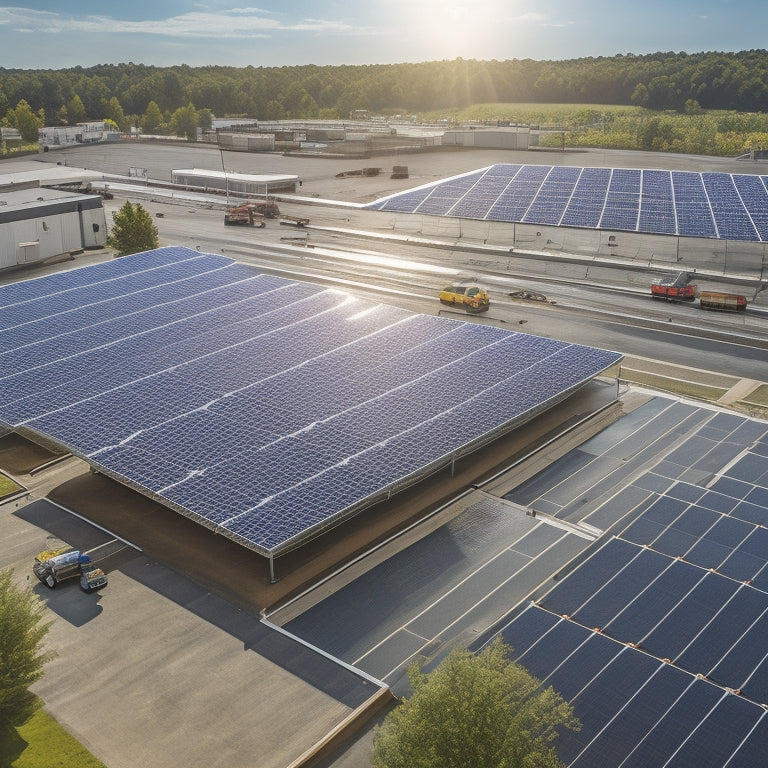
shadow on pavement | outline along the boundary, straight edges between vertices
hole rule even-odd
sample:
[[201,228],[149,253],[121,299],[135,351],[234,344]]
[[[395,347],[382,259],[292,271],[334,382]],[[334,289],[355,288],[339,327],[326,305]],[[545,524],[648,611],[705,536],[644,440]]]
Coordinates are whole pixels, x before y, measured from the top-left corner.
[[353,710],[379,690],[375,684],[335,661],[262,623],[260,618],[240,609],[195,583],[190,579],[159,564],[139,557],[126,564],[122,571],[126,575],[157,593],[181,606],[242,642],[244,651],[252,651]]

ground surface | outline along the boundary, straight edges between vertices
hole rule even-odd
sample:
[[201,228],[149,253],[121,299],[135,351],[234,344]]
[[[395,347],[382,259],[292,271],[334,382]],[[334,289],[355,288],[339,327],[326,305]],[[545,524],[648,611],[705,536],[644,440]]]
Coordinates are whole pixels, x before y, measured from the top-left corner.
[[[313,663],[298,663],[295,645],[272,645],[275,636],[258,623],[258,611],[282,604],[373,545],[517,457],[584,413],[587,405],[574,404],[570,413],[559,408],[458,465],[453,478],[447,470],[275,563],[279,582],[270,584],[267,561],[102,476],[93,476],[74,458],[32,476],[27,473],[54,456],[11,435],[0,439],[0,465],[31,489],[30,504],[19,500],[0,507],[0,567],[14,565],[23,581],[34,553],[61,539],[78,546],[96,546],[108,536],[37,500],[48,497],[135,543],[144,553],[126,549],[114,557],[110,587],[99,595],[82,595],[74,584],[54,593],[40,592],[56,619],[50,640],[59,652],[39,691],[62,723],[111,768],[144,764],[147,768],[199,764],[236,768],[240,765],[283,766],[335,725],[359,702],[359,685],[332,672],[324,680],[314,676]],[[289,172],[296,161],[304,168],[302,194],[362,202],[451,175],[499,162],[647,167],[690,167],[694,159],[701,169],[759,173],[766,167],[715,158],[707,160],[639,153],[521,153],[474,151],[362,161],[326,161],[226,153],[237,171]],[[134,148],[112,147],[71,158],[70,164],[88,167],[114,165],[109,171],[124,174],[134,162]],[[411,165],[411,179],[402,181],[356,178],[327,181],[336,170],[394,163]],[[187,148],[156,147],[148,163],[158,174],[189,165]],[[368,557],[295,604],[307,610],[340,582],[368,571]],[[339,758],[336,768],[365,765],[370,743],[367,734],[352,751]],[[397,539],[396,550],[423,537],[423,529],[415,528]],[[203,167],[220,167],[219,150],[209,149],[210,162],[195,163]],[[93,717],[94,704],[111,719]]]

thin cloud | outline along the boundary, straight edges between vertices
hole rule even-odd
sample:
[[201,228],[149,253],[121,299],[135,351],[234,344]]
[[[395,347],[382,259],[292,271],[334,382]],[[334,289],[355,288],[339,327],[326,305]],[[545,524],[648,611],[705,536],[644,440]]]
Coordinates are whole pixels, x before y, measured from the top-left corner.
[[549,17],[545,14],[534,12],[526,12],[509,20],[514,23],[525,23],[538,27],[559,29],[576,24],[572,21],[554,22],[549,20]]
[[73,32],[96,34],[112,33],[146,35],[180,38],[243,38],[266,37],[273,33],[312,32],[360,33],[366,30],[343,22],[324,19],[305,19],[292,23],[285,23],[273,18],[268,18],[264,10],[256,8],[237,8],[217,13],[203,12],[192,12],[161,20],[147,20],[133,21],[98,15],[78,17],[49,12],[36,12],[26,8],[0,8],[0,25],[6,25],[18,32],[58,34]]

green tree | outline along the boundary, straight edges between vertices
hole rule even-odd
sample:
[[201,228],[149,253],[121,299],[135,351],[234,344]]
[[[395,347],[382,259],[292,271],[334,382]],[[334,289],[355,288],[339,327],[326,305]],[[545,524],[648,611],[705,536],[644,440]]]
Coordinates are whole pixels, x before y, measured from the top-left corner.
[[675,137],[674,125],[672,120],[658,116],[654,116],[644,122],[638,131],[638,140],[639,146],[643,149],[658,151],[669,151]]
[[31,589],[19,589],[12,580],[13,570],[7,569],[0,572],[0,726],[21,725],[38,709],[41,703],[37,696],[29,691],[29,687],[42,676],[44,664],[53,656],[51,651],[43,652],[40,647],[51,624],[43,620],[43,605]]
[[44,126],[44,118],[39,113],[35,114],[26,100],[22,99],[17,104],[16,108],[8,111],[7,118],[9,124],[19,130],[25,142],[37,142],[38,138],[38,129]]
[[81,123],[86,121],[86,111],[82,100],[79,95],[75,94],[68,103],[68,117],[72,125],[73,124]]
[[190,103],[175,110],[171,118],[171,122],[172,132],[177,136],[185,136],[190,141],[195,141],[197,138],[197,130],[199,121],[198,114],[192,103]]
[[704,111],[697,100],[693,99],[687,99],[684,106],[684,113],[690,115],[700,115],[704,113]]
[[113,214],[113,225],[112,230],[107,239],[107,245],[115,250],[116,256],[122,256],[154,249],[159,246],[158,231],[149,214],[139,203],[133,204],[128,200],[120,209]]
[[163,116],[158,104],[154,101],[150,101],[148,104],[145,112],[141,119],[141,125],[143,133],[152,134],[157,133],[159,127],[163,121]]
[[408,670],[413,694],[389,714],[375,734],[372,763],[375,768],[465,768],[469,766],[503,768],[555,768],[562,766],[553,744],[561,728],[577,730],[581,727],[570,705],[551,688],[541,690],[540,682],[519,665],[509,661],[510,647],[499,638],[477,656],[464,649],[454,650],[430,675],[423,675],[415,664]]
[[212,123],[214,115],[211,110],[207,108],[204,108],[198,111],[198,119],[199,127],[205,130],[210,130],[212,127]]
[[265,110],[264,119],[269,120],[282,120],[286,118],[286,113],[281,101],[274,99],[276,100],[270,100],[266,105]]
[[62,126],[66,126],[69,124],[68,115],[68,110],[66,105],[64,103],[56,113],[55,119],[57,125]]
[[104,119],[110,121],[116,125],[120,131],[127,131],[129,127],[129,123],[126,119],[124,111],[117,98],[113,96],[109,100],[105,100],[102,105],[102,111]]

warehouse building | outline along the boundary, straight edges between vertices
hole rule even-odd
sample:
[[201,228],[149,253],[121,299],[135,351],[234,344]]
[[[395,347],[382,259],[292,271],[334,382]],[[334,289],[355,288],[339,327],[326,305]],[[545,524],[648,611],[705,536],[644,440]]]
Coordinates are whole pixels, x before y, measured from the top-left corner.
[[270,193],[279,192],[295,192],[297,186],[301,185],[300,177],[296,175],[262,174],[254,175],[192,168],[192,169],[171,170],[171,179],[174,184],[196,191],[206,191],[214,190],[233,194],[266,196]]
[[39,261],[88,248],[100,248],[106,245],[107,232],[105,215],[101,197],[94,195],[84,195],[43,188],[35,188],[4,193],[0,208],[0,270]]

